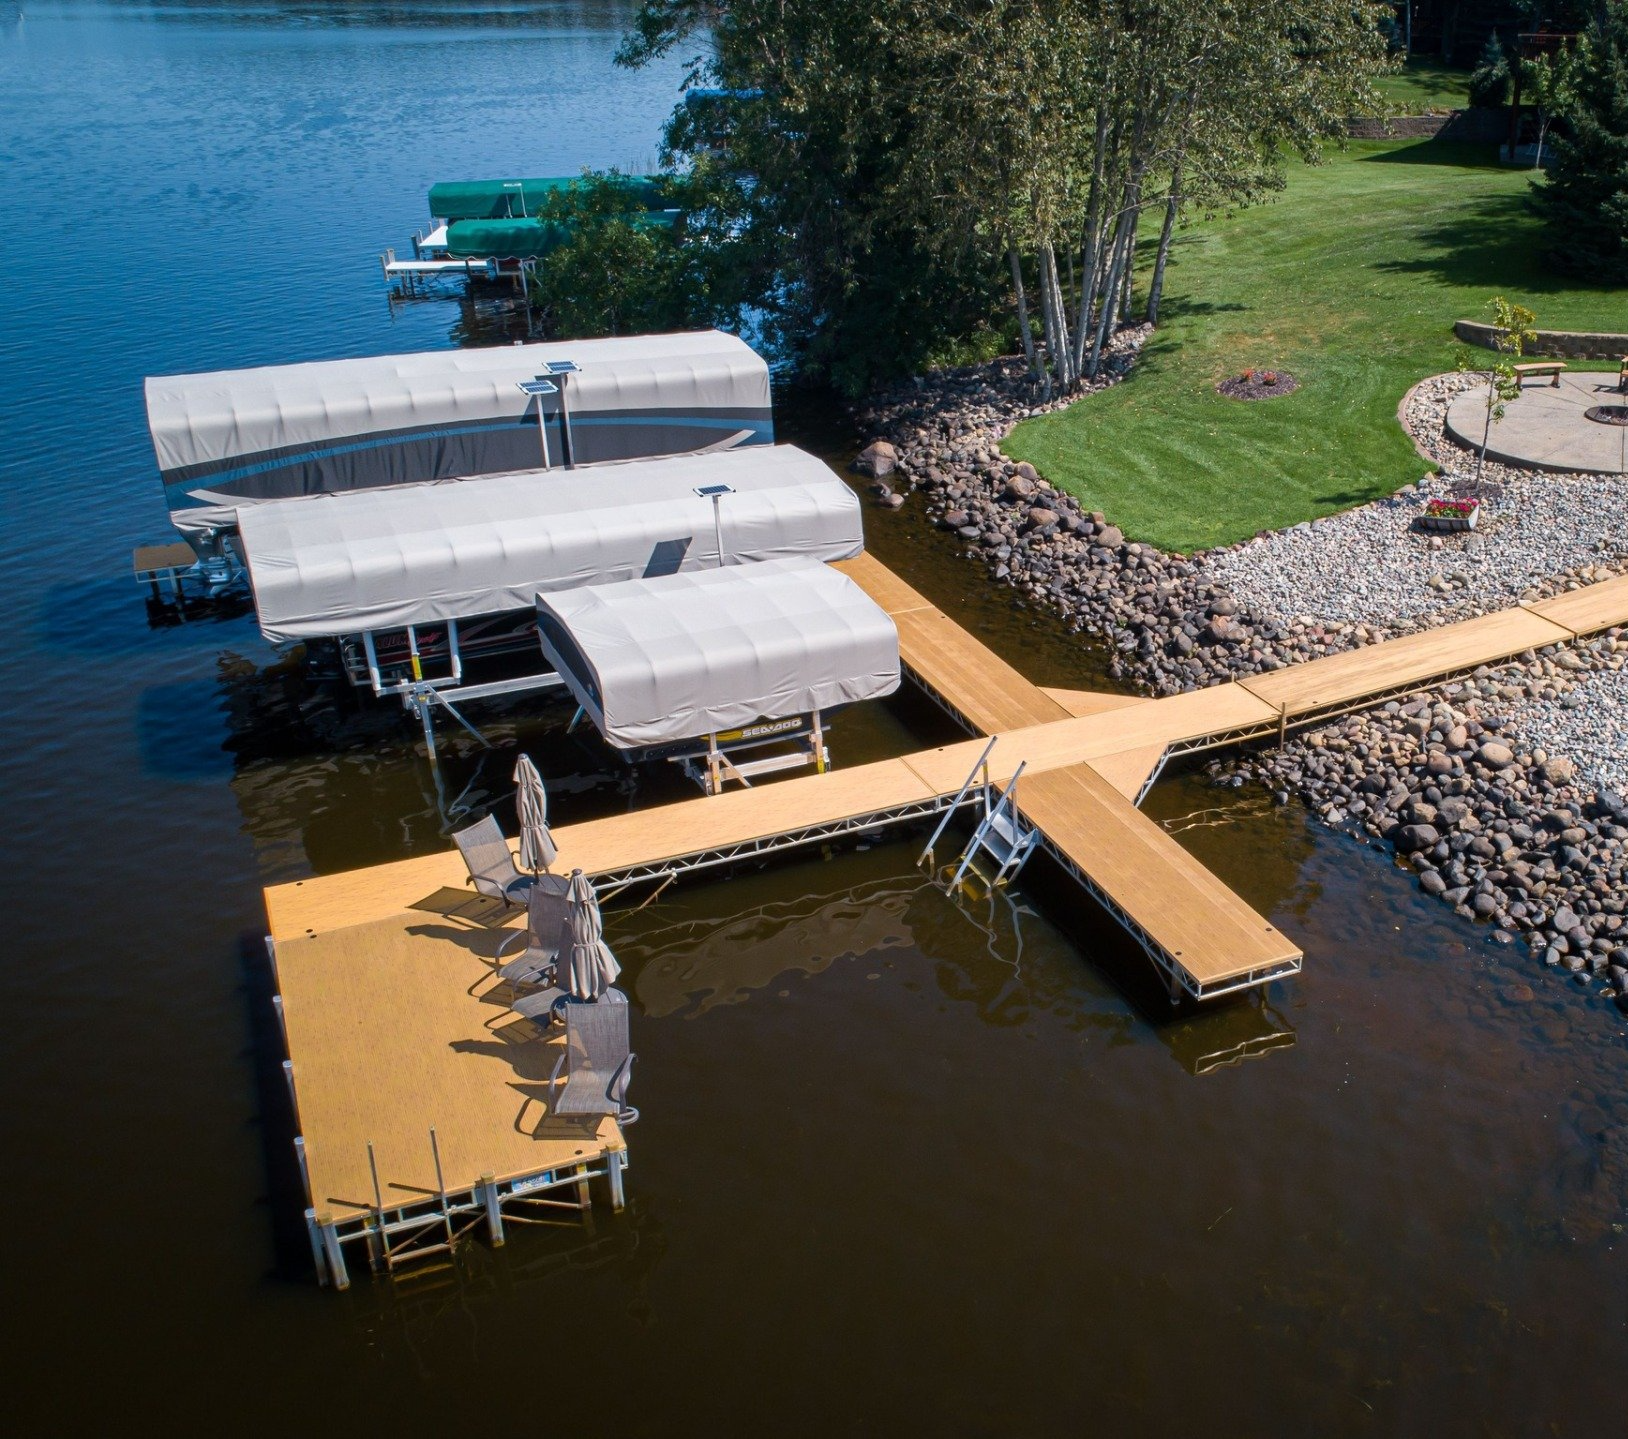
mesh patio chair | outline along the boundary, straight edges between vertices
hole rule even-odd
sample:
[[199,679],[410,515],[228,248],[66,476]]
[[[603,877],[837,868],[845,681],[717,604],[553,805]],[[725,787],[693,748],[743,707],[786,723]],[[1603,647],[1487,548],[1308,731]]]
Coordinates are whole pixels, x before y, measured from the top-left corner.
[[514,905],[523,904],[532,878],[519,870],[496,818],[489,815],[476,824],[455,833],[453,837],[469,872],[470,881],[480,894]]
[[560,951],[568,907],[569,876],[546,874],[536,875],[530,885],[526,899],[528,913],[527,926],[504,941],[498,952],[498,960],[516,943],[523,942],[526,948],[519,956],[500,964],[495,972],[498,977],[516,986],[541,985],[552,981]]
[[630,1052],[628,1019],[630,1008],[623,997],[614,1002],[609,993],[602,1001],[566,1003],[560,1006],[566,1028],[566,1046],[550,1077],[550,1111],[557,1115],[612,1115],[624,1126],[638,1119],[638,1110],[625,1102],[635,1056]]

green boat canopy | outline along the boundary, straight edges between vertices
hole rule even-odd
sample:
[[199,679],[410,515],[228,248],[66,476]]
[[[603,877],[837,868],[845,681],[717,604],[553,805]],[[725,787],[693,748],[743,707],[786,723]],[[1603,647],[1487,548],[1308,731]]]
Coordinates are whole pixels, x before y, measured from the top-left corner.
[[[535,215],[551,194],[580,185],[580,177],[551,177],[437,183],[429,191],[429,211],[433,217],[449,221],[513,218]],[[647,176],[626,176],[617,181],[627,192],[630,209],[656,210],[666,205],[656,181]]]
[[[533,259],[545,257],[566,241],[571,227],[560,222],[531,219],[456,220],[447,227],[446,250],[449,257],[460,259]],[[678,211],[649,211],[632,214],[628,217],[637,228],[667,228],[675,223]]]

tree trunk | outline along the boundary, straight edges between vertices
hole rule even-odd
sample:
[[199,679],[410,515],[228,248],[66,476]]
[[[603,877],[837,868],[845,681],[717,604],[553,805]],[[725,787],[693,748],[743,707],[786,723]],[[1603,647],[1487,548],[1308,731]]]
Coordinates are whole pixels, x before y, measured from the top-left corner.
[[1119,308],[1121,322],[1129,322],[1131,317],[1135,256],[1140,213],[1139,203],[1131,212],[1131,224],[1127,243],[1122,292]]
[[1098,104],[1096,123],[1093,168],[1082,243],[1079,301],[1072,359],[1074,373],[1078,377],[1084,361],[1084,349],[1091,322],[1105,237],[1102,222],[1102,205],[1109,133],[1108,107]]
[[1009,244],[1008,255],[1011,271],[1015,301],[1019,320],[1020,335],[1027,364],[1031,375],[1038,375],[1038,364],[1031,332],[1029,315],[1019,255],[1015,245]]
[[1101,353],[1116,310],[1116,301],[1123,271],[1124,241],[1128,232],[1128,213],[1121,216],[1112,250],[1112,261],[1095,332],[1090,356],[1085,372],[1088,377],[1095,377],[1100,370]]
[[1037,248],[1037,280],[1046,355],[1043,367],[1043,374],[1048,396],[1053,386],[1053,376],[1056,366],[1057,346],[1058,342],[1054,302],[1047,263],[1047,247],[1043,245]]
[[1172,242],[1174,226],[1181,206],[1180,188],[1182,175],[1182,160],[1178,157],[1172,176],[1150,289],[1146,314],[1147,323],[1157,325],[1167,262]]
[[1040,249],[1042,282],[1045,287],[1052,319],[1052,329],[1055,347],[1051,352],[1053,374],[1058,387],[1066,391],[1072,383],[1071,357],[1072,351],[1059,274],[1056,264],[1054,247],[1049,242]]

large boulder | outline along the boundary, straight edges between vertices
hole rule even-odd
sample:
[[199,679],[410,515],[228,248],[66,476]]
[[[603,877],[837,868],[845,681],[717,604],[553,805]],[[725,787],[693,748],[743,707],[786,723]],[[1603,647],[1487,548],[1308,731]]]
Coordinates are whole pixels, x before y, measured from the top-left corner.
[[897,468],[898,456],[895,447],[887,440],[876,440],[863,449],[853,462],[853,468],[861,474],[881,479],[893,474]]
[[1403,825],[1397,832],[1396,841],[1398,850],[1404,853],[1412,853],[1430,849],[1440,841],[1441,837],[1434,825],[1420,823]]

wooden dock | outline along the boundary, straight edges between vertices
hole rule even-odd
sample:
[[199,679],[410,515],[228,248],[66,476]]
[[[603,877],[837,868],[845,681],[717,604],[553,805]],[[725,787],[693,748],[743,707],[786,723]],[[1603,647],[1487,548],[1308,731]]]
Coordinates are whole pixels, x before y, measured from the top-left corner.
[[343,1288],[349,1280],[344,1246],[363,1246],[375,1267],[432,1251],[471,1223],[483,1223],[501,1244],[506,1221],[586,1208],[590,1181],[606,1178],[613,1206],[621,1208],[626,1143],[614,1118],[563,1118],[547,1111],[548,1080],[563,1044],[510,1014],[501,987],[493,994],[492,963],[510,912],[461,888],[441,892],[393,887],[409,875],[376,873],[375,903],[361,923],[318,931],[296,903],[281,902],[274,912],[271,948],[308,1206],[306,1217],[319,1276]]
[[[589,1180],[604,1175],[619,1203],[625,1142],[609,1120],[589,1129],[549,1118],[543,1088],[553,1061],[548,1044],[485,995],[499,935],[454,850],[271,887],[265,893],[310,1208],[306,1215],[320,1272],[344,1283],[343,1244],[365,1243],[375,1259],[388,1223],[486,1222],[500,1236],[506,1209],[564,1190],[580,1198]],[[991,779],[1004,785],[1022,764],[1017,809],[1042,832],[1044,845],[1137,938],[1173,991],[1204,1000],[1298,972],[1303,956],[1285,937],[1134,807],[1167,755],[1283,734],[1287,729],[1628,621],[1628,579],[1238,682],[1159,700],[1036,687],[868,555],[841,566],[895,617],[908,673],[979,736],[992,736]],[[561,868],[582,868],[604,891],[944,814],[989,743],[986,737],[822,774],[686,800],[555,830]]]

